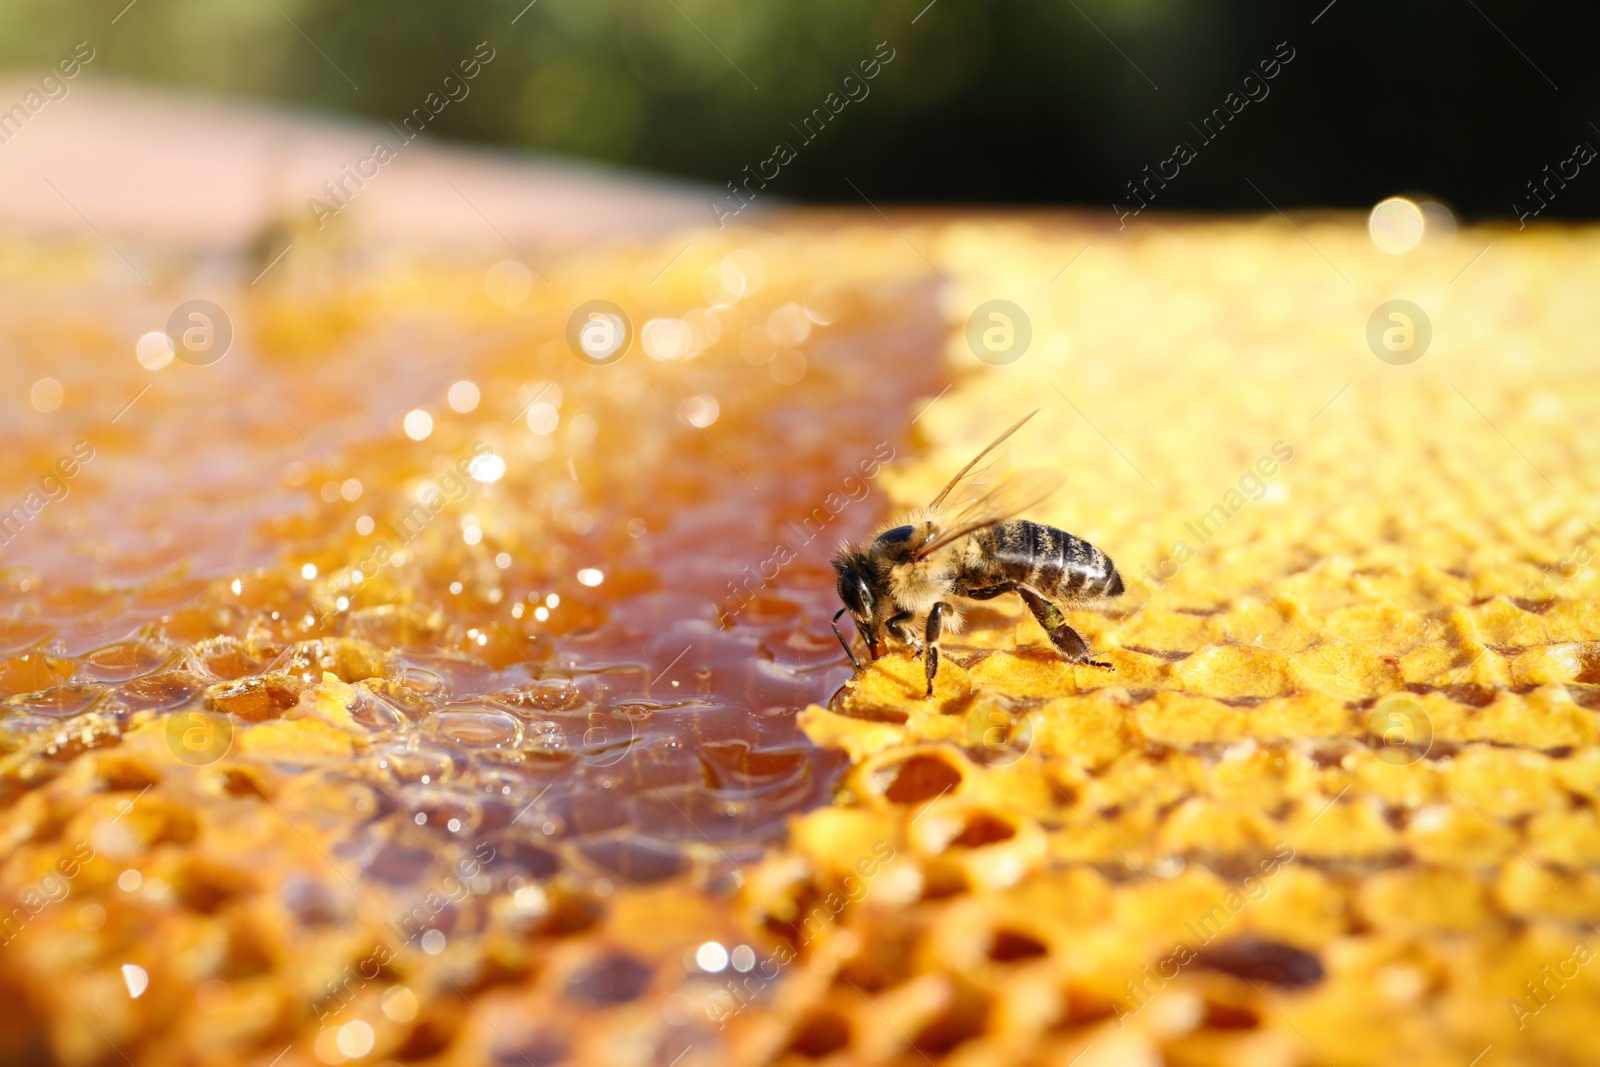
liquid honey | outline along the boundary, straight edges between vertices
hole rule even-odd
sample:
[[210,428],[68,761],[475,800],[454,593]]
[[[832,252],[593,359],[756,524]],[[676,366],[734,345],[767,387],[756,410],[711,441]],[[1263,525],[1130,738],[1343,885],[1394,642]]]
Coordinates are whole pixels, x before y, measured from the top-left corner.
[[[612,250],[548,261],[537,279],[519,262],[357,259],[313,246],[252,287],[248,264],[167,257],[151,289],[84,247],[15,246],[4,296],[6,493],[19,500],[76,443],[91,456],[0,550],[0,801],[7,807],[8,887],[16,896],[81,846],[63,901],[19,912],[0,958],[0,984],[37,1004],[10,1032],[33,1055],[85,1062],[155,1049],[199,996],[229,1018],[253,989],[279,1007],[220,1048],[311,1040],[359,994],[346,966],[398,975],[402,958],[459,958],[492,923],[553,934],[590,927],[619,886],[667,882],[725,892],[782,835],[787,817],[825,802],[844,758],[815,748],[795,726],[795,712],[834,693],[850,672],[828,623],[836,602],[826,558],[840,538],[860,538],[887,508],[876,474],[908,450],[907,411],[941,387],[935,295],[910,251],[840,231],[807,239],[783,228],[736,241],[704,236],[653,283],[679,246]],[[223,310],[236,339],[216,363],[140,364],[174,304],[201,293]],[[624,305],[637,336],[621,362],[596,367],[564,339],[572,307],[598,295]],[[87,954],[40,995],[34,967],[69,940]],[[208,966],[173,960],[178,928],[220,939]],[[105,1013],[113,1018],[63,1043],[41,1020]],[[131,1000],[116,975],[124,963],[143,969],[151,992]],[[28,402],[47,377],[63,395],[48,411]]]

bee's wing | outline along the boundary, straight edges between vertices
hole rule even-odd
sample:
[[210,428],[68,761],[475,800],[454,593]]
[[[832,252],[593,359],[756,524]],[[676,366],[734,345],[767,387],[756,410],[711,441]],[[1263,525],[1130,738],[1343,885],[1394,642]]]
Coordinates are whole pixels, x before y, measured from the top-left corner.
[[1059,470],[1038,468],[1013,472],[945,523],[941,522],[944,529],[931,541],[917,549],[916,558],[923,558],[962,537],[1007,520],[1039,504],[1063,484],[1065,477]]
[[1006,441],[1040,410],[1035,409],[1005,431],[954,476],[929,505],[929,511],[966,507],[990,493],[1003,478],[1008,470],[1010,458],[1009,447],[1002,448]]

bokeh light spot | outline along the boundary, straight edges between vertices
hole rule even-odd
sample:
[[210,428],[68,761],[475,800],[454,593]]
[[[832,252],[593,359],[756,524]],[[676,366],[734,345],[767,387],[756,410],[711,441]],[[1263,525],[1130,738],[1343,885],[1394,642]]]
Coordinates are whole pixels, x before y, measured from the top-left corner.
[[140,336],[135,347],[136,357],[141,366],[150,371],[157,371],[170,364],[175,355],[175,347],[171,338],[165,332],[153,331]]
[[725,969],[729,962],[729,955],[727,951],[719,942],[709,941],[700,945],[696,951],[695,956],[696,965],[702,970],[711,973],[716,973]]
[[53,411],[59,407],[63,400],[64,390],[58,380],[49,377],[39,379],[32,384],[29,395],[32,406],[38,411],[45,413]]
[[473,479],[483,483],[492,483],[504,476],[507,468],[505,460],[498,456],[488,454],[475,457],[469,464],[469,474]]
[[509,309],[523,303],[531,292],[533,278],[527,267],[515,260],[503,260],[490,267],[485,276],[485,288],[489,299],[498,306]]
[[1399,255],[1414,249],[1422,240],[1424,229],[1424,216],[1417,204],[1405,197],[1392,197],[1382,201],[1372,209],[1368,221],[1369,233],[1375,245],[1384,252]]
[[406,414],[403,421],[403,425],[406,436],[414,440],[423,440],[432,434],[433,420],[429,413],[421,409],[414,409]]
[[478,405],[480,401],[480,391],[474,382],[464,380],[454,383],[450,388],[447,395],[448,403],[451,409],[459,413],[467,413],[473,411]]

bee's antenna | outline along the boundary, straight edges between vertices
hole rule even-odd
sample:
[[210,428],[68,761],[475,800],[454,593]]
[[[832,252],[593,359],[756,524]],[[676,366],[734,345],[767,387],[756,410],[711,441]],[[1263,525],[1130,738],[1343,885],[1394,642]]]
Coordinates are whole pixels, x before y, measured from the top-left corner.
[[849,644],[844,637],[837,624],[839,619],[847,609],[841,608],[833,617],[832,624],[833,630],[857,673],[862,669]]

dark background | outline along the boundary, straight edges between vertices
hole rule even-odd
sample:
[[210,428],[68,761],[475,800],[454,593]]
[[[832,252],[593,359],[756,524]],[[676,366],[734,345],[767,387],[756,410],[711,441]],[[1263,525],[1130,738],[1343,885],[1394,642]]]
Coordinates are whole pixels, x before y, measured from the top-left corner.
[[[87,39],[99,53],[90,71],[399,121],[486,39],[498,53],[462,101],[445,107],[427,136],[542,150],[706,181],[721,188],[788,140],[799,153],[762,195],[818,202],[1061,203],[1106,207],[1185,138],[1201,151],[1152,205],[1159,208],[1258,211],[1267,205],[1365,207],[1393,193],[1430,193],[1469,218],[1511,215],[1528,182],[1569,157],[1580,140],[1600,148],[1599,8],[1486,0],[1427,0],[1421,3],[1126,0],[934,0],[568,0],[459,0],[150,0],[94,2],[0,0],[0,62],[28,77]],[[851,104],[809,145],[791,130],[882,42],[896,50],[864,100]],[[1296,56],[1214,143],[1202,146],[1192,128],[1284,41]],[[1594,217],[1600,210],[1599,160],[1553,196],[1540,217]]]

